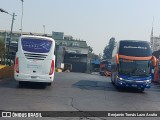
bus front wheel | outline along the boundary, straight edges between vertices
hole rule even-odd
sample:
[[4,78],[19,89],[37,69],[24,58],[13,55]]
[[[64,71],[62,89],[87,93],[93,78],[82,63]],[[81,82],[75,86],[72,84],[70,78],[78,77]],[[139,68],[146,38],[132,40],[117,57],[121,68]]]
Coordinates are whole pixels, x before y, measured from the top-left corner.
[[146,89],[144,88],[139,88],[138,91],[140,92],[142,92]]
[[112,74],[111,75],[111,82],[114,86],[115,85]]

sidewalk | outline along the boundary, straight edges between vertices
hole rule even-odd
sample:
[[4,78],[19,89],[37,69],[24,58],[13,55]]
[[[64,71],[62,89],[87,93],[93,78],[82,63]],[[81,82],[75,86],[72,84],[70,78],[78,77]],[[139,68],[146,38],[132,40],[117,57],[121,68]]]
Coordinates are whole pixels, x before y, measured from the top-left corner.
[[92,75],[99,75],[99,72],[91,72]]

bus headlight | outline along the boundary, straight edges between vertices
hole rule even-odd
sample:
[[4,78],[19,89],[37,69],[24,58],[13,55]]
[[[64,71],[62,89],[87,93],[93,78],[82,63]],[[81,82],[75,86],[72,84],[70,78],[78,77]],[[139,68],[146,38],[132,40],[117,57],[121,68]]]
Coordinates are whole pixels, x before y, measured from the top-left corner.
[[125,80],[123,78],[119,78],[119,80]]
[[148,83],[151,83],[151,80],[147,80],[144,82]]
[[124,79],[118,76],[117,75],[117,79],[121,80],[125,80]]

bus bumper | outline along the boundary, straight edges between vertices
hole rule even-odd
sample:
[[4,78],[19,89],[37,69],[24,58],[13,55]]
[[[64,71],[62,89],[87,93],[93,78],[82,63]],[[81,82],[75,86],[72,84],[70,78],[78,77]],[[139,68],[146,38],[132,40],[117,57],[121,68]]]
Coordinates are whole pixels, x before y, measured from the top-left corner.
[[25,74],[21,74],[15,73],[14,75],[14,79],[17,81],[21,81],[36,82],[44,82],[49,83],[53,82],[54,78],[54,72],[53,75],[35,75]]
[[126,87],[139,88],[150,88],[151,86],[151,79],[145,80],[140,80],[142,81],[136,80],[122,80],[118,79],[117,82],[117,84],[115,84],[119,87]]

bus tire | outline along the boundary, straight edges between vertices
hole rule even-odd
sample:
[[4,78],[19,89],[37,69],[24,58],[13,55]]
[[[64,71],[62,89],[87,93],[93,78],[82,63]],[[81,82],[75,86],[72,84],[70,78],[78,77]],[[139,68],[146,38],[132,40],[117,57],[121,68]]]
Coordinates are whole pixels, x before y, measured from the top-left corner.
[[144,92],[145,88],[141,88],[137,90],[140,92]]
[[112,81],[111,81],[114,86],[116,84]]
[[111,78],[111,82],[114,86],[115,84]]
[[115,84],[113,80],[112,73],[111,76],[111,82],[114,86]]
[[47,83],[48,86],[51,86],[53,84],[51,83]]
[[19,87],[21,87],[25,84],[24,83],[23,81],[19,81],[18,84]]

